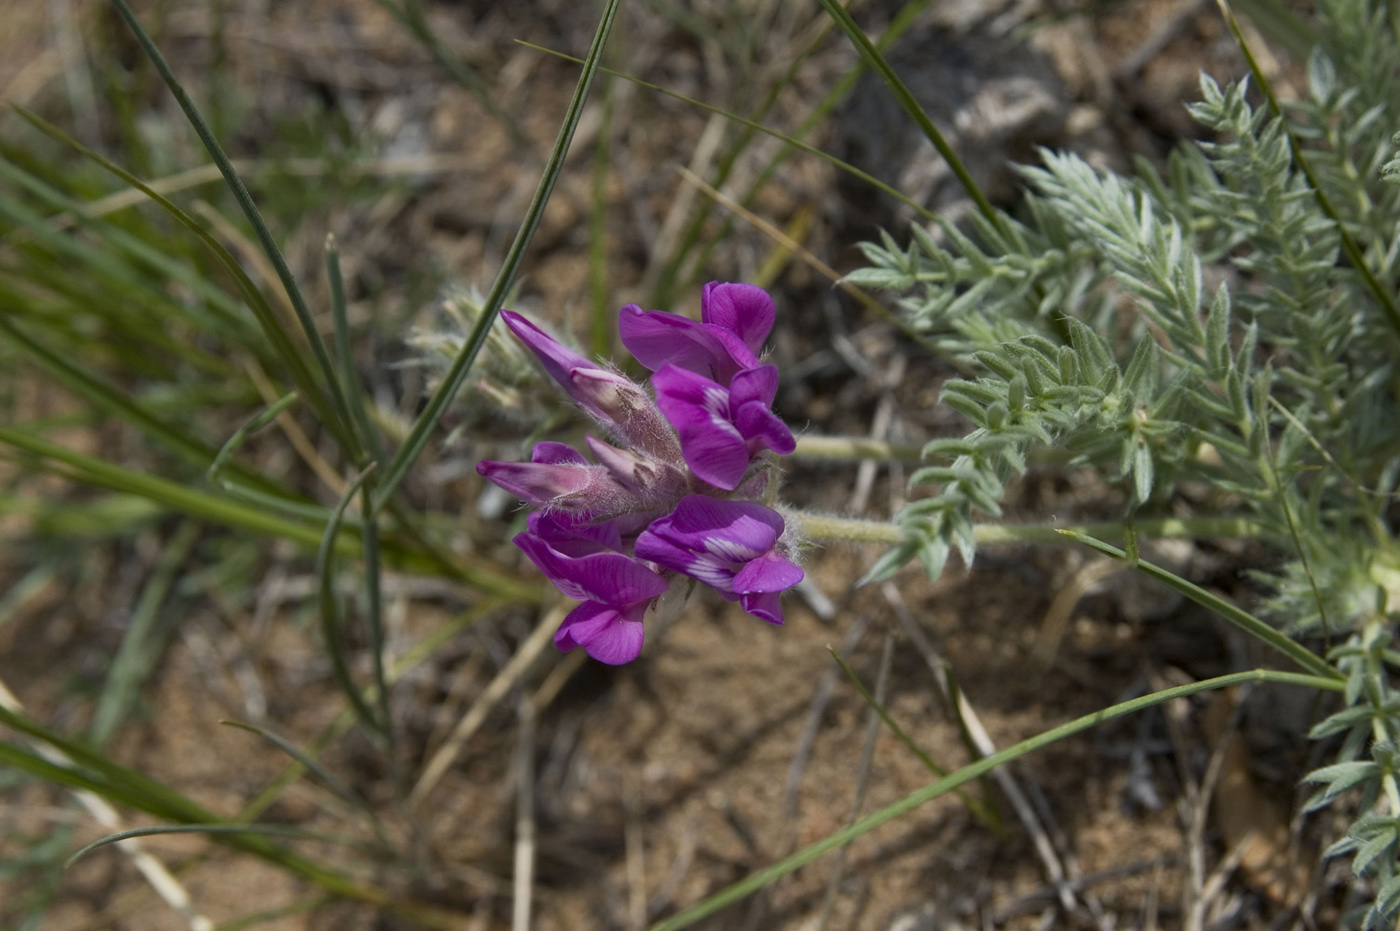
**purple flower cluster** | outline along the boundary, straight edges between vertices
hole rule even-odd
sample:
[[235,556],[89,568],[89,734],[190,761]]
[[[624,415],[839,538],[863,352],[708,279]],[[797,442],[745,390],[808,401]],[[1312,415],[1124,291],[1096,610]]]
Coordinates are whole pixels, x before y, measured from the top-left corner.
[[792,432],[771,410],[778,383],[777,367],[760,363],[758,354],[775,321],[775,307],[767,292],[753,285],[711,282],[703,289],[701,321],[629,305],[619,312],[621,342],[652,375],[655,396],[611,366],[597,364],[559,343],[516,312],[501,312],[509,328],[539,359],[547,373],[615,442],[585,438],[596,463],[566,444],[548,441],[536,444],[529,463],[481,461],[477,472],[538,509],[514,542],[564,595],[583,602],[565,618],[554,639],[561,651],[582,647],[591,657],[608,664],[628,663],[641,653],[645,612],[682,576],[708,585],[752,615],[774,624],[784,623],[779,594],[803,579],[781,514],[756,501],[769,487],[774,458],[796,448]]

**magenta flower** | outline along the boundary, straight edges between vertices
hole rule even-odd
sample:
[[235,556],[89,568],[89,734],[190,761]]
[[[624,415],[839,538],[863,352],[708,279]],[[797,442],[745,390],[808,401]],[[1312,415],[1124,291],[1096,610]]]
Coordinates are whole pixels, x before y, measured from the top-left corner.
[[727,387],[737,372],[759,366],[758,354],[774,323],[775,307],[765,291],[752,285],[711,282],[705,286],[702,296],[702,322],[697,322],[684,316],[658,311],[644,311],[636,305],[626,305],[619,314],[619,330],[623,344],[642,365],[654,372],[669,364],[706,376]]
[[587,435],[584,441],[601,465],[607,469],[614,481],[634,495],[644,507],[668,506],[685,493],[686,477],[675,465],[628,450],[624,450]]
[[765,290],[757,286],[743,283],[723,283],[711,281],[702,290],[702,320],[704,324],[720,327],[738,336],[752,353],[758,354],[772,329],[776,318],[776,310],[772,299]]
[[532,451],[532,462],[526,463],[484,460],[478,463],[477,470],[479,474],[533,506],[552,511],[563,511],[588,519],[608,517],[637,509],[640,503],[635,494],[617,482],[607,466],[588,463],[580,453],[563,443],[546,441],[537,444]]
[[784,623],[779,594],[801,581],[805,573],[783,554],[780,542],[786,524],[778,513],[756,502],[731,501],[700,495],[689,495],[682,499],[671,514],[653,522],[638,538],[635,549],[637,557],[691,577],[711,586],[729,601],[739,601],[745,611],[775,625]]
[[563,594],[580,601],[557,630],[554,642],[563,652],[579,647],[601,662],[620,665],[637,657],[643,645],[645,615],[677,572],[706,584],[753,615],[774,624],[784,623],[779,594],[801,581],[804,572],[790,560],[796,543],[784,538],[785,522],[777,512],[756,502],[774,482],[773,460],[764,451],[785,455],[797,445],[790,430],[771,410],[778,385],[777,366],[760,364],[758,356],[774,324],[775,308],[767,293],[755,286],[712,282],[704,287],[700,321],[630,305],[620,311],[619,327],[623,343],[652,374],[653,395],[609,365],[595,363],[563,345],[517,313],[502,312],[508,326],[579,406],[607,429],[611,442],[585,436],[596,464],[565,443],[537,443],[528,463],[481,461],[477,472],[538,508],[514,542]]
[[674,436],[645,388],[612,369],[593,362],[554,339],[520,314],[502,310],[501,315],[510,329],[536,356],[549,376],[560,385],[583,410],[629,444],[658,455],[674,455]]
[[678,431],[683,459],[696,476],[724,490],[734,490],[743,478],[754,456],[766,448],[784,456],[795,450],[795,441],[789,427],[770,410],[778,385],[777,366],[765,365],[736,373],[727,389],[707,377],[669,364],[656,372],[652,379],[660,409]]
[[594,659],[612,666],[629,662],[639,655],[644,640],[643,618],[649,605],[670,587],[662,577],[640,561],[621,552],[621,533],[613,522],[588,525],[537,512],[527,519],[528,531],[515,536],[514,542],[562,593],[583,602],[566,616],[554,638],[557,648],[566,652],[580,646]]

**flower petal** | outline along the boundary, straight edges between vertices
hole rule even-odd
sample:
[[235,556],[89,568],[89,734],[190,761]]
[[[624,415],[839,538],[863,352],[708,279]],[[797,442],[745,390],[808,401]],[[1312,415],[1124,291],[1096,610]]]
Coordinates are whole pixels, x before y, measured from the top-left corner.
[[587,601],[578,606],[566,616],[554,636],[555,645],[563,653],[582,646],[591,657],[606,664],[618,665],[633,661],[640,653],[644,637],[643,617],[646,609],[645,604],[620,609],[595,602]]
[[666,524],[665,531],[675,541],[690,544],[696,550],[731,559],[735,562],[746,562],[770,550],[784,530],[784,520],[776,511],[754,502],[731,501],[699,495],[688,495],[679,502],[671,515],[651,525],[654,531],[658,524]]
[[568,465],[587,465],[587,461],[581,453],[564,443],[553,441],[543,441],[536,444],[532,451],[531,462],[538,463]]
[[595,364],[580,354],[563,345],[523,316],[513,311],[503,310],[501,315],[514,335],[522,341],[536,356],[552,379],[566,389],[570,388],[569,371],[575,368],[598,368]]
[[543,512],[533,512],[527,518],[527,526],[530,533],[541,539],[553,549],[565,556],[575,557],[597,552],[622,550],[620,526],[616,521],[606,521],[599,523],[590,523],[568,516]]
[[624,614],[618,614],[614,623],[603,629],[584,646],[588,655],[599,662],[610,665],[620,665],[633,661],[641,654],[644,638],[644,624],[638,619],[634,619]]
[[668,364],[654,374],[652,380],[656,393],[658,406],[678,432],[682,456],[692,472],[703,480],[726,490],[734,489],[747,470],[752,457],[741,433],[730,421],[728,393],[721,385],[704,376]]
[[771,297],[761,288],[750,284],[711,282],[704,286],[702,294],[702,319],[704,323],[724,327],[740,338],[753,353],[758,353],[774,325],[776,310]]
[[495,484],[532,505],[539,507],[547,506],[557,498],[579,492],[588,486],[592,478],[587,467],[541,463],[527,463],[484,460],[477,465],[478,473]]
[[638,537],[634,551],[637,558],[647,560],[670,570],[681,573],[713,587],[722,593],[732,593],[732,584],[735,572],[733,565],[710,554],[686,546],[682,546],[649,529]]
[[770,408],[776,395],[779,381],[779,374],[777,366],[769,364],[738,372],[731,381],[729,387],[732,405],[736,408],[752,402],[756,402]]
[[586,601],[576,607],[566,616],[554,635],[554,643],[561,652],[567,652],[595,637],[600,629],[613,622],[617,613],[616,609],[594,602]]
[[751,403],[739,408],[735,421],[736,428],[751,449],[767,448],[781,455],[788,455],[796,449],[795,439],[789,427],[765,405]]
[[566,596],[580,600],[591,600],[614,606],[635,604],[658,596],[667,590],[668,585],[658,574],[634,558],[615,552],[597,552],[575,557],[567,556],[531,533],[517,534],[513,541],[555,585]]
[[757,593],[740,595],[741,606],[748,613],[771,624],[780,626],[784,624],[784,617],[782,611],[780,597],[777,593]]
[[774,551],[770,551],[762,556],[750,561],[736,574],[733,584],[734,591],[742,595],[757,593],[771,593],[785,591],[800,582],[804,576],[803,570],[786,558]]
[[708,326],[680,315],[657,311],[644,311],[636,304],[624,306],[619,313],[619,334],[624,345],[643,366],[655,372],[669,363],[726,383],[737,371],[757,365],[757,359],[739,338],[724,328]]

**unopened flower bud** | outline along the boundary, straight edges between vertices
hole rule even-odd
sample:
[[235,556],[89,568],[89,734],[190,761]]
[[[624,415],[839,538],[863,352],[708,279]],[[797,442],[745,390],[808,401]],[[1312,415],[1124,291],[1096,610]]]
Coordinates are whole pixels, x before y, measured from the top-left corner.
[[669,505],[679,498],[685,490],[684,476],[672,465],[629,451],[620,449],[590,436],[585,438],[589,448],[618,484],[634,494],[648,507],[663,504]]

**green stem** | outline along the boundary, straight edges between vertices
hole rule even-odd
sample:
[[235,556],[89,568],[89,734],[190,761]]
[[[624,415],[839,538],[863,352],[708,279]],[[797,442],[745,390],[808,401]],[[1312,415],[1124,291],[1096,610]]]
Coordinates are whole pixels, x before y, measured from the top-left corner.
[[1385,315],[1392,329],[1400,336],[1400,309],[1391,293],[1379,280],[1367,262],[1361,248],[1348,230],[1312,168],[1303,148],[1273,90],[1272,85],[1255,58],[1227,1],[1217,0],[1223,17],[1247,63],[1261,93],[1266,100],[1289,144],[1294,161],[1308,182],[1321,209],[1335,224],[1344,252]]
[[793,455],[803,458],[843,461],[856,461],[871,459],[902,462],[908,464],[918,464],[922,462],[922,443],[899,444],[858,437],[804,436],[797,438],[797,445]]
[[649,931],[678,931],[778,880],[857,838],[1011,761],[1097,725],[1174,699],[1216,689],[1253,682],[1274,682],[1339,692],[1346,687],[1340,680],[1272,670],[1258,669],[1227,675],[1157,692],[1092,713],[1023,741],[976,762],[905,797],[843,830],[838,831],[682,912],[653,926]]
[[[906,535],[898,525],[884,522],[818,517],[797,513],[790,515],[804,538],[817,542],[842,542],[884,544],[899,544],[906,541]],[[974,525],[974,538],[979,545],[1018,544],[1061,544],[1066,542],[1065,532],[1081,533],[1090,536],[1122,536],[1124,526],[1123,522],[1098,522],[1062,528],[1047,524],[1004,525],[984,524]],[[1263,535],[1263,527],[1249,518],[1223,518],[1169,519],[1134,521],[1134,529],[1142,536],[1160,538],[1258,537]]]
[[[1343,682],[1345,677],[1326,661],[1279,630],[1224,599],[1179,576],[1149,562],[1138,559],[1132,561],[1132,567],[1165,584],[1218,615],[1289,658],[1312,674]],[[1062,534],[1115,559],[1126,559],[1128,554],[1108,544],[1073,530],[1061,530]]]

